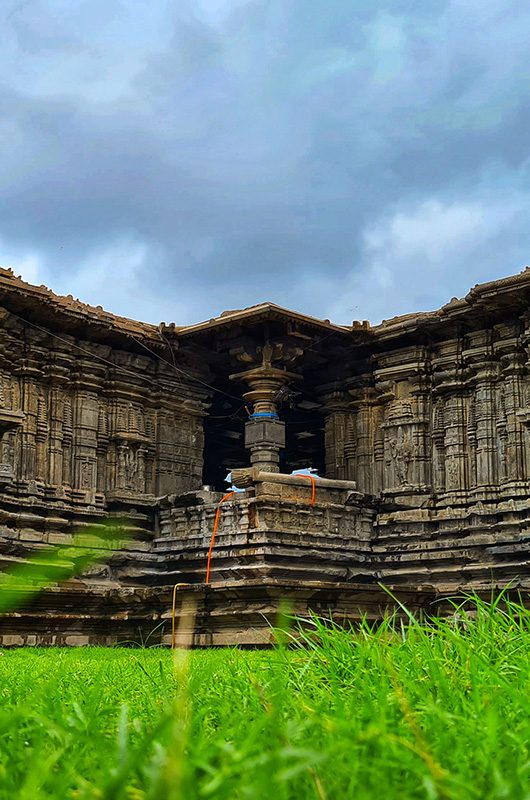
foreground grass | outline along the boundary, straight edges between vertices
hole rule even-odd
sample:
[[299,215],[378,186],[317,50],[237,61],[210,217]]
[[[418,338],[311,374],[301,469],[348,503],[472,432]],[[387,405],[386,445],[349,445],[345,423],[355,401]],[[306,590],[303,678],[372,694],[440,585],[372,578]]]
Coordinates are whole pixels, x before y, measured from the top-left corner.
[[408,798],[530,798],[530,614],[513,605],[501,609],[472,602],[475,620],[461,610],[455,619],[424,626],[412,622],[404,628],[389,621],[374,631],[365,626],[354,635],[314,623],[302,649],[281,647],[267,652],[228,650],[179,654],[174,662],[169,651],[85,648],[80,650],[27,649],[3,652],[0,658],[0,798],[93,798],[143,800],[207,798]]

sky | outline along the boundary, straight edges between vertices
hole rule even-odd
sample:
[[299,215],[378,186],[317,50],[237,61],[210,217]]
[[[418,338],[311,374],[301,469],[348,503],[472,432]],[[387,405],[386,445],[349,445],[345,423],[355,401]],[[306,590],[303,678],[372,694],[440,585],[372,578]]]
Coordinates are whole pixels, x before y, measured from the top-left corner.
[[266,300],[342,324],[365,318],[375,323],[394,315],[437,308],[475,284],[517,273],[530,262],[530,4],[525,0],[181,0],[1,0],[0,15],[0,262],[31,282],[141,321],[186,324]]

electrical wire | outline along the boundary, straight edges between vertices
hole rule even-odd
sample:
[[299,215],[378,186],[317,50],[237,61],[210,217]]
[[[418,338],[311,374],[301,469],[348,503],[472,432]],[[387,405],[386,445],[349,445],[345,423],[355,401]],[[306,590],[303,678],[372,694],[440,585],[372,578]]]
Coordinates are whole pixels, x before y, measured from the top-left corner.
[[[230,394],[206,382],[177,366],[173,348],[169,340],[159,330],[159,335],[171,354],[172,362],[162,357],[130,332],[125,334],[147,352],[162,363],[174,369],[176,373],[206,388],[215,393],[236,401],[241,402],[241,398]],[[67,345],[73,347],[94,359],[98,360],[125,374],[138,377],[137,373],[120,366],[109,360],[95,354],[91,351],[67,340],[50,330],[28,320],[10,310],[10,314],[25,324],[49,335]],[[305,349],[306,353],[313,350],[317,345],[334,335],[337,331],[333,331],[325,336],[318,339],[309,347]],[[240,409],[234,412],[234,416],[238,413]],[[233,416],[228,414],[227,418]]]
[[[61,342],[71,348],[74,348],[88,356],[103,363],[124,374],[138,378],[138,373],[134,372],[92,352],[92,351],[64,338],[52,331],[22,317],[13,311],[8,311],[11,315],[23,323],[44,333]],[[127,333],[129,337],[153,356],[163,363],[170,367],[174,368],[176,372],[191,380],[204,386],[214,392],[225,396],[233,400],[241,401],[241,397],[237,397],[229,394],[207,383],[185,371],[163,358],[158,354],[130,333]],[[174,354],[171,347],[171,352],[174,359]]]
[[168,340],[167,340],[160,331],[159,334],[166,345],[169,349],[172,355],[173,363],[163,358],[157,353],[131,334],[129,334],[131,338],[153,356],[168,366],[172,367],[179,373],[191,380],[209,389],[214,392],[225,396],[231,399],[241,402],[241,397],[237,397],[217,388],[206,382],[192,375],[176,365],[176,363],[173,350]]
[[87,349],[60,336],[52,331],[49,330],[20,316],[14,312],[10,311],[9,313],[23,323],[28,325],[60,341],[69,347],[74,348],[96,360],[100,361],[112,367],[116,370],[128,375],[138,378],[138,373],[129,370],[103,357],[98,355]]

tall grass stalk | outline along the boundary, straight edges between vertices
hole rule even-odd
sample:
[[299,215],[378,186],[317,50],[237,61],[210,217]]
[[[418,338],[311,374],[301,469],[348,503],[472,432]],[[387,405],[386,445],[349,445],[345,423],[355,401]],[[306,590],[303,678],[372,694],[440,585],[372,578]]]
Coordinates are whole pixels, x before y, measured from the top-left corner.
[[215,798],[331,799],[340,798],[439,798],[445,800],[530,799],[530,612],[504,597],[489,604],[471,596],[456,605],[451,616],[420,623],[394,615],[373,626],[365,618],[354,632],[317,617],[282,630],[272,651],[210,650],[205,652],[84,648],[77,650],[27,649],[4,651],[0,659],[0,798],[64,798],[132,800]]

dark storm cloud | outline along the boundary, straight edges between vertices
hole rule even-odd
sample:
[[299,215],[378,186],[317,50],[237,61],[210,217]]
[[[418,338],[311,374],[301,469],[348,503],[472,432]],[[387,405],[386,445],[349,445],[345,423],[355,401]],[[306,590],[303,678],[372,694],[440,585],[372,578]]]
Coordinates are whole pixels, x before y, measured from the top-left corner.
[[149,4],[38,0],[10,5],[4,17],[6,47],[0,58],[0,251],[26,278],[137,318],[186,322],[266,299],[342,322],[437,306],[477,282],[520,270],[530,251],[528,162],[530,6],[522,2],[489,1],[352,3],[348,0],[212,0],[174,4],[160,0]]

